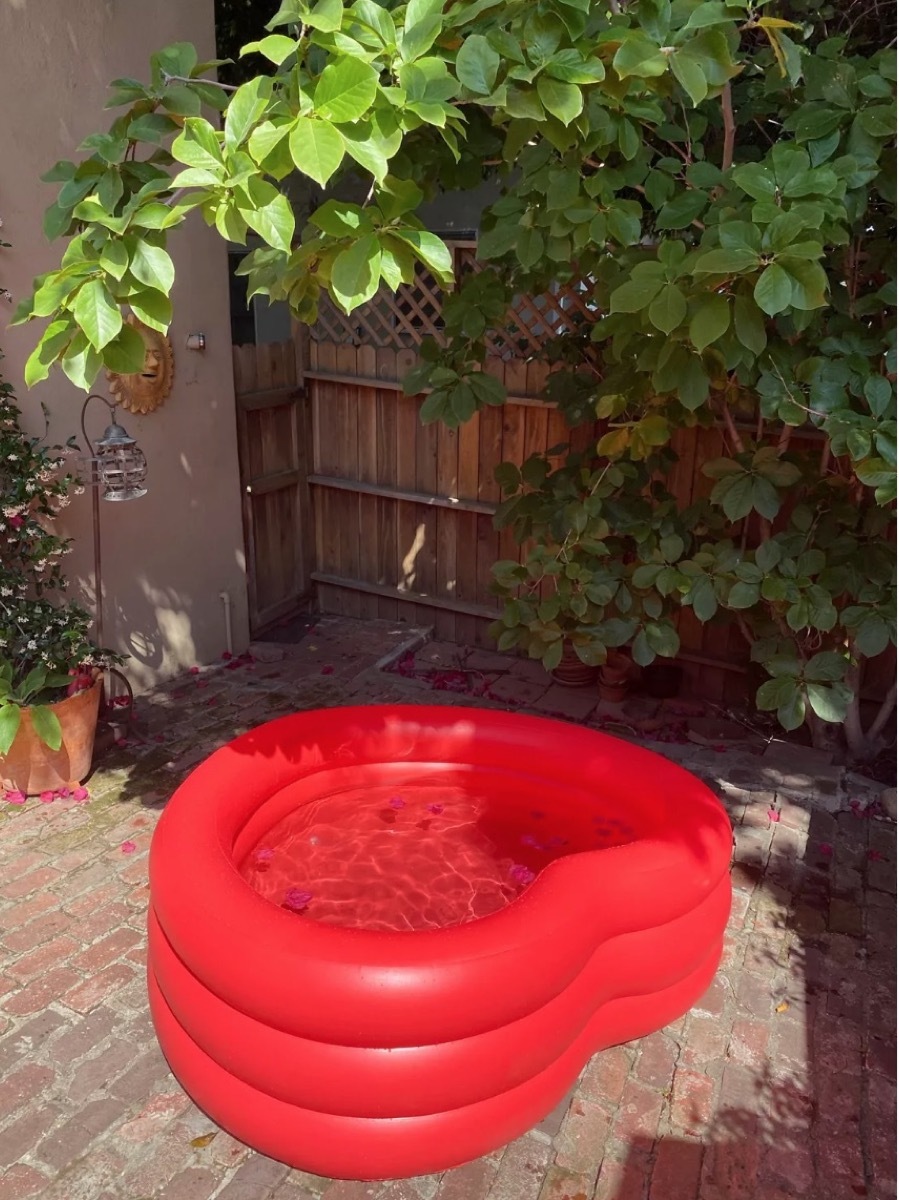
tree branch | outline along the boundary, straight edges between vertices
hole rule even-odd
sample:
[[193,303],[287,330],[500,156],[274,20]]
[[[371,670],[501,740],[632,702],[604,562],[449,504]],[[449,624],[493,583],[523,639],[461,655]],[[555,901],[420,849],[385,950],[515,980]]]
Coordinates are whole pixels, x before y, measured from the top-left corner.
[[897,685],[895,681],[887,693],[876,716],[867,733],[867,738],[870,743],[874,743],[881,733],[891,716],[897,701]]
[[214,80],[208,79],[194,79],[177,75],[173,75],[163,72],[162,75],[163,81],[167,84],[171,82],[179,82],[187,84],[200,83],[207,84],[219,88],[224,91],[233,93],[237,91],[239,87]]
[[735,123],[732,102],[731,85],[729,81],[722,90],[721,102],[724,130],[724,140],[721,169],[726,172],[732,166],[735,140]]

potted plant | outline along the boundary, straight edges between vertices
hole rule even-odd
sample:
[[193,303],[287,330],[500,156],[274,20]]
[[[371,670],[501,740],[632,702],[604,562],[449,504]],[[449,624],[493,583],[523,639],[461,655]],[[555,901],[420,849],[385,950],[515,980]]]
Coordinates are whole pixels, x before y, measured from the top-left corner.
[[69,491],[83,489],[74,475],[65,471],[64,448],[47,445],[44,438],[28,437],[20,426],[20,414],[11,385],[0,378],[0,667],[0,788],[33,794],[81,782],[89,772],[101,693],[101,665],[119,657],[100,652],[87,635],[92,621],[85,609],[65,599],[67,583],[60,563],[71,544],[52,530],[53,517],[69,503]]

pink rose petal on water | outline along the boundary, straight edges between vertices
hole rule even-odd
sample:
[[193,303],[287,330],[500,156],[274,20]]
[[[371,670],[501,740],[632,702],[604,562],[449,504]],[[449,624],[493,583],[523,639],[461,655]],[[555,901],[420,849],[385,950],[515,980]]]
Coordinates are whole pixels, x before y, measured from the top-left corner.
[[513,864],[510,870],[509,875],[513,882],[521,886],[525,886],[529,884],[536,878],[535,873],[526,866],[522,864]]
[[39,799],[42,804],[48,804],[54,802],[56,796],[56,792],[50,790],[40,792]]
[[444,805],[439,803],[433,803],[426,806],[428,812],[438,815],[444,812]]
[[4,794],[4,799],[9,803],[19,805],[25,804],[26,800],[26,795],[17,789],[6,790]]
[[406,802],[399,796],[394,796],[390,798],[389,803],[390,807],[397,810],[402,809],[406,806]]
[[122,843],[120,848],[122,853],[127,854],[131,854],[135,852],[137,848],[137,846],[135,842],[131,840],[127,840]]
[[286,892],[281,906],[293,912],[301,912],[306,909],[313,898],[313,893],[295,888],[291,888]]

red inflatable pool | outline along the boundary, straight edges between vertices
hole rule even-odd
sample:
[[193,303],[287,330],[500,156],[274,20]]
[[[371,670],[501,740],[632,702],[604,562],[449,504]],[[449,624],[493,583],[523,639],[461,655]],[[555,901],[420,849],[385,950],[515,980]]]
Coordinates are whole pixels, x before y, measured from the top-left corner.
[[155,1029],[173,1072],[201,1108],[237,1138],[286,1163],[332,1178],[381,1179],[437,1172],[485,1154],[527,1130],[553,1109],[596,1050],[644,1035],[683,1014],[706,989],[718,965],[730,903],[731,827],[721,804],[699,780],[659,756],[603,734],[553,721],[475,709],[377,706],[309,711],[266,724],[219,750],[191,774],[165,809],[152,844],[149,990]]

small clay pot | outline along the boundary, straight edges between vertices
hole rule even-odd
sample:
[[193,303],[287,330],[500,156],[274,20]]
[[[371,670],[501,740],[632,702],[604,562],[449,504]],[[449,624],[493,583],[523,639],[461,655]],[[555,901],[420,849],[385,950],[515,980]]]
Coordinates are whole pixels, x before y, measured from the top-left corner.
[[585,664],[579,658],[570,643],[566,642],[563,647],[562,658],[558,666],[550,672],[551,676],[556,683],[568,687],[583,687],[595,684],[599,673],[599,668]]
[[34,732],[29,707],[23,708],[20,725],[7,756],[0,755],[0,787],[21,791],[28,796],[82,782],[90,772],[102,685],[99,677],[92,686],[48,706],[59,719],[64,737],[59,751],[52,751]]
[[633,664],[627,656],[615,651],[610,651],[606,661],[599,669],[599,693],[602,700],[612,703],[619,703],[625,699],[629,691],[633,670]]

